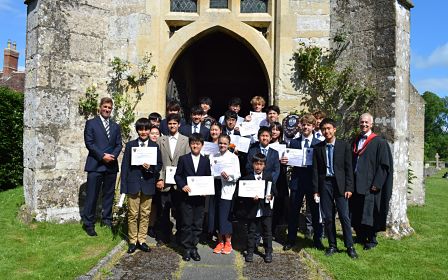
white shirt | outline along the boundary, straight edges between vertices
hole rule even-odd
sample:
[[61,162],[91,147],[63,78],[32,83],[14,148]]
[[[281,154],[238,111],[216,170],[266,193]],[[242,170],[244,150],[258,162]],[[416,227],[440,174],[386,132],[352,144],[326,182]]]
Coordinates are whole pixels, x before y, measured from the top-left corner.
[[169,143],[171,155],[171,157],[174,157],[175,147],[176,149],[177,141],[179,136],[179,132],[175,132],[177,133],[173,136],[170,135],[169,138]]
[[221,199],[228,200],[232,200],[236,188],[236,184],[239,178],[241,177],[239,160],[237,156],[230,151],[226,151],[222,156],[220,152],[210,156],[210,163],[212,167],[216,159],[221,160],[228,162],[232,162],[232,170],[225,170],[226,174],[228,175],[228,179],[226,180],[221,176],[217,176],[216,178],[220,177],[222,186],[221,191]]
[[141,141],[139,138],[138,143],[139,147],[148,147],[148,140],[149,142],[148,138],[146,141]]
[[[262,177],[263,179],[263,175],[262,173],[258,174],[254,173],[255,179],[256,180],[263,180]],[[263,212],[261,208],[258,208],[257,212],[256,217],[261,217],[263,214]],[[263,198],[258,198],[261,199],[265,199]]]
[[322,133],[321,130],[317,130],[319,131],[314,131],[314,137],[321,141],[324,141],[325,139],[325,138]]
[[195,173],[196,172],[197,172],[198,167],[200,158],[200,154],[196,156],[191,153],[192,158],[194,166]]
[[195,126],[197,127],[196,129],[196,133],[199,133],[200,131],[201,123],[195,124],[196,123],[191,123],[191,133],[195,133]]
[[305,141],[306,143],[305,139],[308,139],[308,143],[309,147],[311,147],[311,143],[313,139],[313,135],[311,132],[310,135],[308,137],[304,137],[304,135],[301,136],[303,136],[302,139],[301,144],[302,150],[305,146]]
[[106,129],[107,122],[106,124],[107,121],[109,124],[109,128],[110,126],[110,118],[106,119],[104,118],[100,115],[99,115],[105,129]]
[[[371,129],[370,131],[363,135],[362,134],[358,143],[357,148],[358,150],[362,149],[366,140],[370,135],[372,133]],[[364,136],[366,137],[363,137]]]

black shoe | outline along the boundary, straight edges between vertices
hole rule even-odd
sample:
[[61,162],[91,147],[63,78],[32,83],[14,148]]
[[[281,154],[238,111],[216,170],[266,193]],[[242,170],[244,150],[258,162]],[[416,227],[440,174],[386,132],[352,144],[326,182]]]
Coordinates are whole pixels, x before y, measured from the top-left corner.
[[194,249],[191,253],[191,258],[195,261],[200,261],[201,259],[200,255],[198,253],[197,249]]
[[286,243],[283,247],[283,251],[287,251],[292,249],[294,246],[294,244],[292,243],[288,243],[290,242]]
[[253,257],[254,257],[253,253],[247,253],[245,257],[245,261],[248,262],[253,262]]
[[337,249],[336,247],[330,247],[326,250],[325,255],[327,256],[331,256],[339,251]]
[[313,243],[314,249],[315,247],[318,251],[319,250],[323,251],[325,249],[324,246],[321,241],[317,241]]
[[134,244],[133,243],[129,244],[129,246],[127,252],[129,254],[131,254],[135,252],[137,248],[137,244]]
[[266,254],[264,258],[264,262],[267,263],[271,263],[273,258],[272,255],[272,254],[273,253],[270,252],[266,253]]
[[365,250],[369,250],[374,248],[378,245],[375,243],[366,243],[363,248]]
[[143,244],[139,244],[139,249],[142,251],[146,252],[150,252],[151,250],[147,244],[145,243],[141,243]]
[[350,247],[348,248],[347,249],[347,254],[353,259],[357,259],[358,257],[358,256],[354,248],[355,247]]
[[185,250],[183,255],[182,258],[184,261],[190,261],[191,257],[190,259],[190,252],[189,250]]
[[83,225],[83,229],[85,230],[88,235],[94,237],[92,236],[97,236],[97,234],[94,228],[95,227],[89,227],[85,225]]

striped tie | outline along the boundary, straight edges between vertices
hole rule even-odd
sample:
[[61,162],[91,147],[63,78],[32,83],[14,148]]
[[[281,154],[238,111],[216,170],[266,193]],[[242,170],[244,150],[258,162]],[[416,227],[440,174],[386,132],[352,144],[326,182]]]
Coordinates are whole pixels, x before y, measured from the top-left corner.
[[107,136],[110,140],[110,132],[109,119],[106,119],[105,122],[105,128],[107,135]]

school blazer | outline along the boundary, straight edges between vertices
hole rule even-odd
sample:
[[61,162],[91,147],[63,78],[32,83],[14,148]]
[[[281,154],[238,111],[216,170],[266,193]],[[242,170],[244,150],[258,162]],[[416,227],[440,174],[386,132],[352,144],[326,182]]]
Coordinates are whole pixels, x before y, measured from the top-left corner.
[[108,164],[103,161],[104,153],[113,154],[117,160],[122,148],[121,130],[119,125],[113,121],[109,119],[110,137],[108,139],[105,128],[99,116],[97,116],[92,119],[87,120],[84,131],[84,137],[85,145],[89,152],[87,158],[85,166],[85,171],[90,172],[101,172],[118,173],[118,161],[116,160]]
[[158,145],[152,141],[148,141],[148,147],[157,147],[157,165],[153,165],[147,170],[140,166],[131,165],[132,148],[138,147],[138,139],[128,142],[126,145],[121,167],[121,181],[120,192],[128,194],[136,194],[140,192],[144,193],[146,195],[155,195],[155,185],[156,181],[159,177],[159,173],[162,168],[163,163],[162,162],[161,153]]
[[175,177],[175,181],[177,186],[177,190],[184,195],[189,196],[182,189],[187,183],[187,177],[192,176],[211,176],[210,163],[209,159],[202,155],[200,155],[200,159],[198,165],[197,171],[195,171],[191,152],[180,157],[177,167]]
[[[179,132],[187,137],[191,136],[192,134],[192,123],[191,123],[184,125],[179,128]],[[201,123],[200,125],[199,134],[201,134],[204,139],[204,141],[208,141],[209,137],[209,130],[205,125]]]
[[[280,165],[278,151],[274,150],[275,149],[270,148],[267,155],[266,162],[266,166],[264,171],[262,172],[266,172],[272,175],[273,183],[276,183],[278,178],[280,174]],[[247,155],[246,167],[246,171],[248,175],[252,174],[253,172],[252,163],[252,159],[255,154],[260,153],[261,153],[261,149],[259,144],[257,144],[250,148]]]

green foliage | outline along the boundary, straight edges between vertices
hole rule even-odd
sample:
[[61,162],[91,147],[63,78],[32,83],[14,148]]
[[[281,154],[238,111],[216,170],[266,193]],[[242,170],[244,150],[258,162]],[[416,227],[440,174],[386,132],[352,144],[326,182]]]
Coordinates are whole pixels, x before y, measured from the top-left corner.
[[408,193],[411,193],[412,189],[411,184],[412,186],[413,182],[417,177],[415,174],[414,169],[413,171],[411,162],[408,162]]
[[[114,109],[112,119],[121,125],[123,141],[127,142],[130,138],[131,128],[135,120],[135,109],[145,93],[141,89],[148,83],[149,79],[156,76],[156,66],[150,65],[151,61],[151,54],[147,54],[143,58],[142,62],[138,66],[133,65],[128,61],[123,60],[117,57],[111,60],[110,64],[111,70],[111,77],[107,84],[107,92],[114,102]],[[87,89],[84,97],[79,100],[79,113],[87,118],[97,115],[98,105],[97,85],[90,85]]]
[[23,188],[18,188],[0,193],[0,237],[0,274],[2,279],[74,279],[86,273],[115,246],[122,240],[114,239],[111,231],[104,227],[97,227],[98,236],[94,238],[88,236],[82,229],[80,223],[56,224],[41,222],[33,222],[29,224],[24,224],[16,218],[19,208],[24,202]]
[[5,87],[0,87],[0,161],[0,191],[12,188],[22,185],[23,171],[23,150],[22,146],[23,140],[23,123],[24,97],[22,93],[17,92]]
[[442,98],[431,92],[428,91],[422,94],[426,103],[425,110],[425,160],[429,160],[431,161],[435,160],[435,154],[438,153],[441,159],[448,159],[448,130],[447,132],[448,124],[448,97]]
[[368,112],[374,101],[377,96],[377,92],[372,88],[363,84],[356,78],[352,67],[348,66],[338,66],[337,61],[341,54],[346,48],[348,44],[344,42],[343,36],[339,35],[334,38],[336,48],[328,50],[315,46],[307,46],[303,44],[293,55],[292,60],[294,64],[292,70],[293,74],[291,78],[294,88],[303,92],[305,96],[301,101],[300,105],[305,106],[307,109],[300,113],[310,112],[321,110],[336,121],[338,125],[338,137],[347,139],[354,135],[353,124],[357,122],[360,112]]

